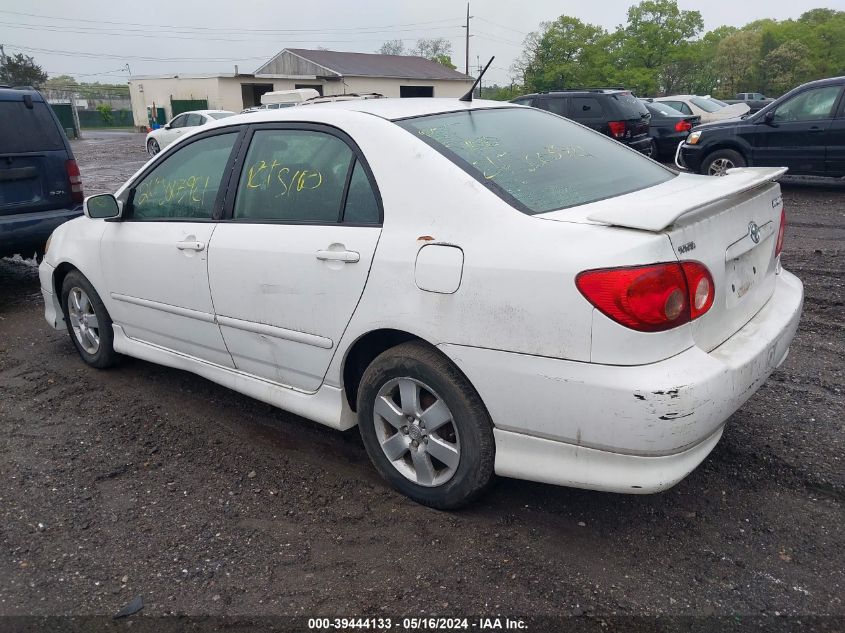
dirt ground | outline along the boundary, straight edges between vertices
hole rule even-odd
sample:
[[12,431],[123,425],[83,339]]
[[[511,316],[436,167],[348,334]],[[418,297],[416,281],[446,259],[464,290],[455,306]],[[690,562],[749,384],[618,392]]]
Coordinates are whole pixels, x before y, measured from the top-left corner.
[[[805,282],[807,304],[789,359],[728,423],[723,439],[703,465],[672,490],[654,496],[622,496],[502,479],[488,496],[462,512],[444,513],[421,507],[390,490],[372,469],[356,430],[341,434],[249,399],[191,374],[131,359],[115,370],[97,372],[82,363],[65,333],[53,331],[44,323],[36,268],[22,261],[0,261],[0,615],[113,614],[138,594],[145,600],[143,614],[246,615],[569,615],[590,618],[611,615],[833,616],[830,622],[845,622],[845,449],[843,241],[845,237],[845,183],[813,183],[792,179],[783,185],[789,225],[783,262]],[[143,135],[102,133],[74,143],[87,193],[112,191],[144,162]]]

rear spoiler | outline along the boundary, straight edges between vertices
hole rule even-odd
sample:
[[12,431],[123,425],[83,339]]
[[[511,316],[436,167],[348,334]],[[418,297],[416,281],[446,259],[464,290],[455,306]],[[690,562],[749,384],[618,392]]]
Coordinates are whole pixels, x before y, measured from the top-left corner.
[[750,190],[769,182],[774,181],[787,172],[787,167],[747,167],[730,169],[724,177],[702,176],[683,174],[678,177],[687,177],[689,186],[676,188],[672,191],[654,199],[647,214],[632,213],[624,203],[624,198],[611,199],[616,203],[603,204],[598,202],[599,208],[588,216],[589,220],[609,225],[658,232],[666,229],[683,216],[701,209],[727,197]]

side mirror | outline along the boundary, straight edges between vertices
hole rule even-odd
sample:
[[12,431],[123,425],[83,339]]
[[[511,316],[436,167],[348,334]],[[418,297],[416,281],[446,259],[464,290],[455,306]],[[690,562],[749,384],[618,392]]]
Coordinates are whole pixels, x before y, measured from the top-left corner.
[[167,130],[171,129],[171,126],[169,122],[162,127]]
[[763,120],[766,124],[772,124],[775,118],[775,113],[772,109],[764,115]]
[[84,214],[88,217],[94,219],[107,219],[120,217],[121,213],[121,206],[113,194],[101,194],[90,196],[85,199],[83,205]]

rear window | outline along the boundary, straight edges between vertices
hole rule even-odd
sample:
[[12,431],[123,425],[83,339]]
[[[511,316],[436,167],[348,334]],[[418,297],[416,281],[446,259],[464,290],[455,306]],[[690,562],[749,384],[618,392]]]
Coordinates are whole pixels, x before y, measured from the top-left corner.
[[561,118],[534,109],[503,108],[460,112],[413,118],[396,122],[402,127],[420,138],[518,209],[531,215],[584,204],[654,186],[674,178],[674,173],[605,136]]
[[636,119],[649,114],[647,110],[640,100],[629,93],[618,93],[608,95],[617,105],[622,116],[627,119]]
[[691,97],[690,100],[693,104],[697,106],[706,112],[710,113],[715,112],[721,109],[725,106],[711,99],[700,97]]
[[0,101],[0,154],[63,150],[65,147],[61,133],[50,113],[48,104],[33,101],[33,109],[26,108],[26,104],[22,101]]

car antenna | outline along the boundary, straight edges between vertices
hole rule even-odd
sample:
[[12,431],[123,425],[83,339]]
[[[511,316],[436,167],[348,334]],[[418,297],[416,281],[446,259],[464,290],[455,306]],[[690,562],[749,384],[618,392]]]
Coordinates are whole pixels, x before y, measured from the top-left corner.
[[458,100],[465,102],[472,102],[473,98],[473,94],[475,89],[478,85],[492,62],[495,58],[495,56],[490,58],[487,64],[478,76],[470,90],[463,96]]

